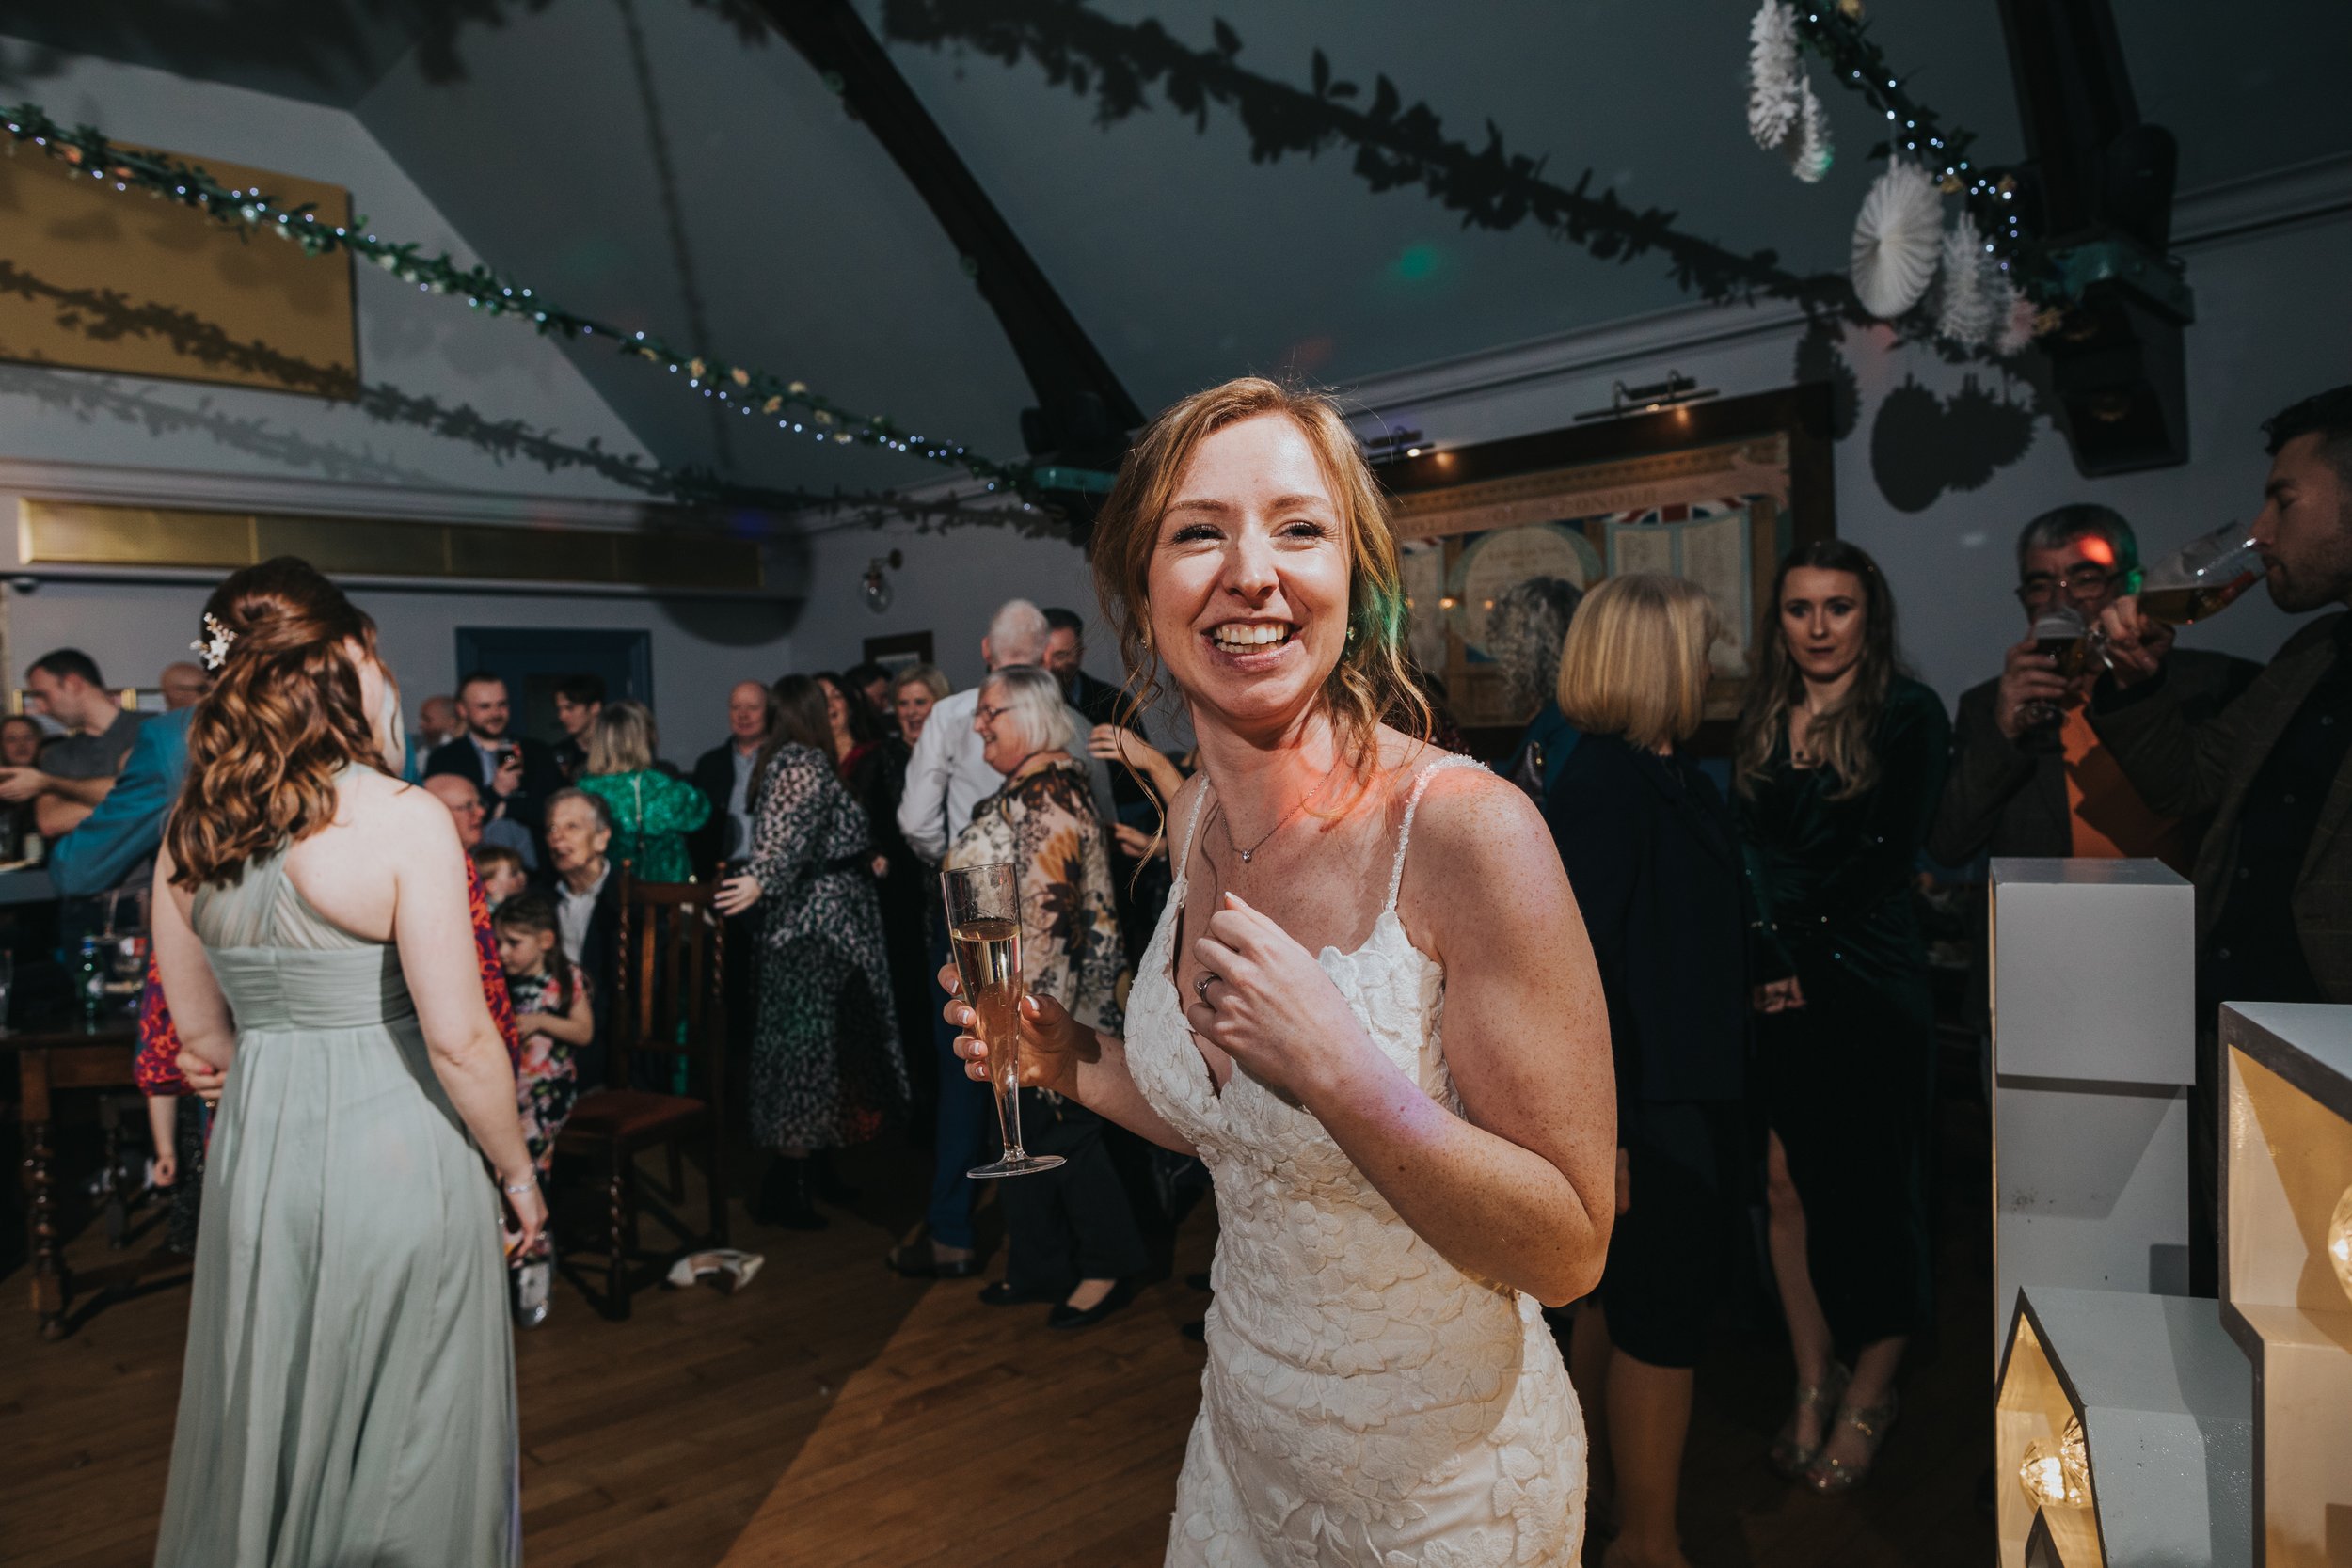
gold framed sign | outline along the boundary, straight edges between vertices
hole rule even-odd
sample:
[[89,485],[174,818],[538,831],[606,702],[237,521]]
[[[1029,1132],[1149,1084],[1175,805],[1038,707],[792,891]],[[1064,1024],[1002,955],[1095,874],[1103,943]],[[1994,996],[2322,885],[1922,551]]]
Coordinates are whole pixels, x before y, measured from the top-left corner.
[[[345,399],[356,391],[358,365],[352,262],[344,252],[316,257],[271,233],[242,234],[187,207],[115,191],[111,183],[55,158],[20,154],[0,163],[0,358],[61,368],[260,388]],[[352,198],[342,187],[207,158],[192,158],[230,188],[262,190],[290,204],[312,203],[322,223],[349,225]]]
[[1499,668],[1484,648],[1488,614],[1505,591],[1531,578],[1552,576],[1584,590],[1619,572],[1663,572],[1697,582],[1714,599],[1726,634],[1716,647],[1708,701],[1709,721],[1734,718],[1745,694],[1752,648],[1779,558],[1798,543],[1832,535],[1827,388],[1807,387],[1428,454],[1387,469],[1408,594],[1410,645],[1417,664],[1441,680],[1455,721],[1476,741],[1513,738],[1532,715],[1512,709]]

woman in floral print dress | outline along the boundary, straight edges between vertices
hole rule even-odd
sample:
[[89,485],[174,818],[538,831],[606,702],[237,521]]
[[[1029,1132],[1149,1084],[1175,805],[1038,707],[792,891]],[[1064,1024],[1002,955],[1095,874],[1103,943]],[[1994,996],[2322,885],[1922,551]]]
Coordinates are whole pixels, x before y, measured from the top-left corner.
[[871,856],[871,836],[863,812],[836,777],[822,690],[814,680],[795,674],[776,684],[777,722],[755,771],[755,830],[745,872],[722,884],[715,905],[729,916],[757,905],[764,912],[756,1018],[752,1050],[750,1119],[755,1142],[777,1152],[760,1195],[764,1217],[800,1229],[824,1225],[810,1201],[808,1155],[873,1139],[907,1099]]
[[[948,851],[947,868],[1010,863],[1018,869],[1023,980],[1029,995],[1051,998],[1088,1027],[1117,1033],[1123,1027],[1124,950],[1114,900],[1104,828],[1093,806],[1087,769],[1068,750],[1078,738],[1057,682],[1042,668],[1015,666],[993,673],[981,689],[974,721],[989,765],[1007,776],[1005,786],[975,807],[972,822]],[[1026,1151],[1063,1157],[1060,1169],[1006,1181],[1000,1192],[1008,1230],[1006,1278],[980,1292],[984,1304],[1054,1301],[1048,1322],[1057,1327],[1086,1327],[1125,1304],[1128,1281],[1149,1268],[1149,1257],[1096,1114],[1067,1097],[1031,1089],[1022,1094],[1020,1115]]]

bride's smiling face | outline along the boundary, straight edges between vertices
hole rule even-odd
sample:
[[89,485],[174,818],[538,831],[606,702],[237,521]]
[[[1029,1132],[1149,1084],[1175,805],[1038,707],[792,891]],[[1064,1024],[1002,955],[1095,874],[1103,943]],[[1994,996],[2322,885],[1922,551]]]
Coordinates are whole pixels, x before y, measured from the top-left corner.
[[1268,412],[1237,421],[1200,441],[1159,523],[1147,579],[1152,644],[1184,694],[1238,728],[1257,729],[1290,721],[1312,704],[1345,649],[1351,570],[1341,513],[1309,437],[1290,417]]

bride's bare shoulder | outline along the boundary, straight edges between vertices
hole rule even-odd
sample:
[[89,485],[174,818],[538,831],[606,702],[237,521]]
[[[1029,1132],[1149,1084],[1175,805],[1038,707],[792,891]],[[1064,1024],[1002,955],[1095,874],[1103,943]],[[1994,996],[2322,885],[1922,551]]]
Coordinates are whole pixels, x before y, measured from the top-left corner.
[[1447,754],[1422,745],[1417,753],[1403,756],[1395,772],[1395,787],[1407,801],[1416,786],[1422,791],[1414,814],[1406,872],[1408,893],[1414,882],[1430,891],[1474,895],[1477,902],[1512,899],[1565,879],[1557,850],[1542,814],[1521,788],[1483,767],[1447,765],[1427,772]]

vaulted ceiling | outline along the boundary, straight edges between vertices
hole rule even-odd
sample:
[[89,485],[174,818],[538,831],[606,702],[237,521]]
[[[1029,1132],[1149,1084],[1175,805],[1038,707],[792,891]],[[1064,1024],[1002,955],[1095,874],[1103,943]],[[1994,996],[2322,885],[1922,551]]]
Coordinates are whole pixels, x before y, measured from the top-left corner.
[[[1200,384],[1244,371],[1293,369],[1332,382],[1680,305],[1690,298],[1655,254],[1599,261],[1530,223],[1472,229],[1417,184],[1375,192],[1342,139],[1311,155],[1252,156],[1319,121],[1283,88],[1311,88],[1324,70],[1370,105],[1385,82],[1438,117],[1449,139],[1544,157],[1549,177],[1675,213],[1677,229],[1805,271],[1838,269],[1883,124],[1811,66],[1829,105],[1839,156],[1828,180],[1806,187],[1748,141],[1742,121],[1748,0],[1491,0],[1440,7],[1397,0],[1239,5],[1201,0],[856,0],[898,71],[1136,403],[1148,410]],[[818,71],[767,24],[765,10],[816,0],[90,0],[0,23],[21,39],[350,108],[486,261],[576,308],[804,379],[844,401],[1008,456],[1022,452],[1018,410],[1036,400],[1002,329],[917,190]],[[2352,100],[2338,78],[2352,51],[2352,8],[2338,0],[2116,0],[2142,114],[2178,135],[2185,191],[2352,150]],[[596,387],[654,453],[757,484],[906,483],[932,471],[905,457],[822,449],[686,395],[661,372],[575,348]],[[1873,31],[1918,96],[1978,133],[1981,165],[2024,154],[1994,0],[1870,0]],[[1155,66],[1173,51],[1228,54],[1258,134],[1232,103],[1176,108]],[[6,55],[17,88],[38,98],[43,63],[38,48]]]

